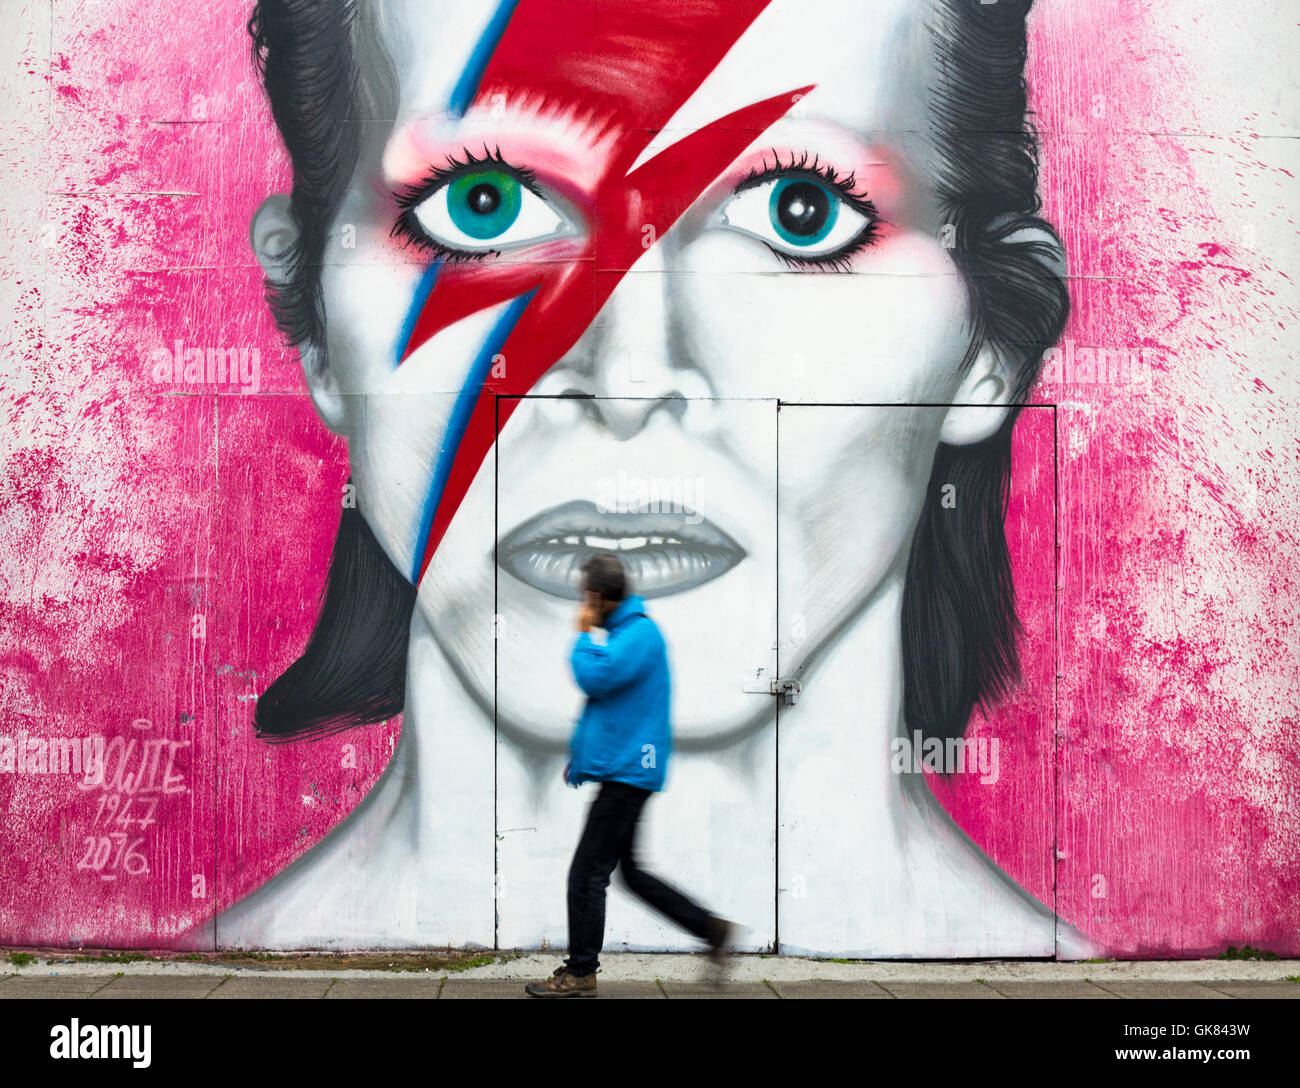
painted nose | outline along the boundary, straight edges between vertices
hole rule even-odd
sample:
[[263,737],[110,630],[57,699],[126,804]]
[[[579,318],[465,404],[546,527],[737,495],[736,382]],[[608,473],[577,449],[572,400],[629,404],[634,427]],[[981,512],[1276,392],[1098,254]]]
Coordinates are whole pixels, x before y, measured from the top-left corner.
[[665,241],[661,241],[624,275],[583,336],[544,382],[555,393],[584,396],[584,407],[594,420],[620,441],[637,435],[658,412],[666,411],[679,419],[685,414],[688,398],[707,396],[707,385],[683,356],[683,339],[675,328],[678,311],[673,299],[676,278],[668,271]]

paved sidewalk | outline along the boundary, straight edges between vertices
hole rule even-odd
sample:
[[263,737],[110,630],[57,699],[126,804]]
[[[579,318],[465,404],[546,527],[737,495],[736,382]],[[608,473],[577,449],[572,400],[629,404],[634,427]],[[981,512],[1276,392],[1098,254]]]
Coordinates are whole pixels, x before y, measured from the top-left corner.
[[[1300,961],[1209,961],[1058,963],[1035,961],[969,961],[957,963],[874,961],[841,963],[780,956],[733,956],[730,980],[719,990],[708,983],[704,962],[699,956],[622,953],[603,955],[598,994],[607,998],[748,998],[763,999],[825,997],[884,999],[951,998],[987,999],[1070,998],[1117,1000],[1136,998],[1298,999],[1300,990]],[[177,999],[282,998],[418,998],[422,999],[525,998],[522,982],[547,976],[560,961],[556,955],[503,955],[493,963],[458,971],[404,972],[339,968],[324,957],[312,969],[157,961],[122,963],[40,961],[18,968],[0,966],[0,999],[47,998],[158,998]]]

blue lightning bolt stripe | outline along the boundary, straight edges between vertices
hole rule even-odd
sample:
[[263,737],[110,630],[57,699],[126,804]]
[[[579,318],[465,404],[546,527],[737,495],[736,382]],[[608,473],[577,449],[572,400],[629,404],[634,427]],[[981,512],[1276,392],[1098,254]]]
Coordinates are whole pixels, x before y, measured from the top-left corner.
[[403,322],[397,341],[396,357],[394,361],[395,369],[404,357],[414,330],[414,326],[432,291],[444,262],[440,259],[429,266],[422,275],[415,292],[412,303]]
[[411,582],[418,583],[435,510],[442,495],[451,466],[485,382],[491,370],[493,358],[497,355],[537,291],[536,287],[511,302],[490,331],[470,368],[465,381],[457,396],[445,432],[435,467],[432,484],[424,506],[415,543]]
[[502,0],[475,47],[449,99],[449,109],[458,117],[463,116],[477,93],[485,70],[504,34],[519,0]]

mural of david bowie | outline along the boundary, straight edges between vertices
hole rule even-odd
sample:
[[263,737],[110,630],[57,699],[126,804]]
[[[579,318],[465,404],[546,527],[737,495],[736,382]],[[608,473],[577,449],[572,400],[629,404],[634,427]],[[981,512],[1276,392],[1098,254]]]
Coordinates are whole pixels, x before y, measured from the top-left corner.
[[[919,775],[893,773],[890,741],[912,733],[959,738],[976,704],[992,704],[1016,680],[1016,612],[1004,527],[1013,423],[1068,310],[1063,247],[1039,212],[1035,138],[1025,116],[1026,0],[601,0],[260,2],[250,21],[256,61],[293,167],[293,188],[258,207],[250,232],[280,327],[296,346],[319,418],[348,441],[358,509],[343,511],[321,614],[302,656],[259,698],[255,726],[267,741],[310,740],[402,713],[401,739],[381,779],[334,830],[285,870],[216,917],[219,945],[267,947],[562,947],[566,937],[563,871],[584,814],[560,778],[579,697],[563,664],[582,562],[602,550],[622,557],[673,651],[673,778],[642,830],[647,857],[672,856],[678,875],[742,925],[736,949],[861,956],[1094,956],[1100,950],[1002,872],[950,818]],[[699,947],[613,884],[609,940],[637,950]],[[694,481],[695,511],[601,509],[594,498],[618,477]],[[802,678],[794,707],[744,689],[780,640],[780,675]],[[957,510],[940,510],[938,481],[958,486]],[[799,618],[801,639],[777,631],[778,557],[781,623]]]

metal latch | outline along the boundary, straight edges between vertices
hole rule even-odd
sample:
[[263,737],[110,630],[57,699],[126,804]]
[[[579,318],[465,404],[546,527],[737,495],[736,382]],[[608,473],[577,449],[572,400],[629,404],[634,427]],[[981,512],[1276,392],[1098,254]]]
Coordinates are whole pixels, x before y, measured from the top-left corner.
[[742,689],[748,693],[781,696],[785,705],[794,706],[802,690],[800,681],[792,679],[780,679],[765,675],[767,670],[761,667],[755,669],[754,676],[743,682]]

